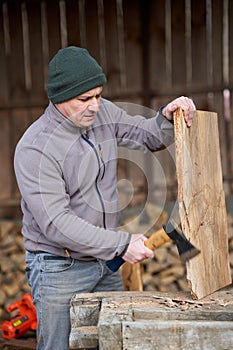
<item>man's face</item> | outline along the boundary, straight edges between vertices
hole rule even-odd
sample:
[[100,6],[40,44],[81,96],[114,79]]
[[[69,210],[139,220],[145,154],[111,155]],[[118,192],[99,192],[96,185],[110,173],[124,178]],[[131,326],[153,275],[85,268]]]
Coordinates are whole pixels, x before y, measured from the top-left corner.
[[76,125],[81,128],[85,128],[93,124],[96,114],[99,110],[100,101],[101,93],[103,89],[101,86],[88,91],[76,97],[64,102],[56,104],[57,109],[66,117],[72,121]]

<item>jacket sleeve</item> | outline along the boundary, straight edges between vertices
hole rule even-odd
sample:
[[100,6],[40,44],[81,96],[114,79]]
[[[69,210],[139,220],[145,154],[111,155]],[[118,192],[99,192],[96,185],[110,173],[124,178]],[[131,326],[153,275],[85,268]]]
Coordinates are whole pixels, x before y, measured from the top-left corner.
[[162,108],[152,117],[147,118],[138,114],[134,115],[130,115],[124,110],[120,108],[114,104],[108,101],[104,100],[104,107],[115,128],[115,132],[119,147],[120,146],[124,146],[133,149],[138,149],[156,151],[166,148],[174,142],[174,127],[172,122],[167,120],[161,113]]

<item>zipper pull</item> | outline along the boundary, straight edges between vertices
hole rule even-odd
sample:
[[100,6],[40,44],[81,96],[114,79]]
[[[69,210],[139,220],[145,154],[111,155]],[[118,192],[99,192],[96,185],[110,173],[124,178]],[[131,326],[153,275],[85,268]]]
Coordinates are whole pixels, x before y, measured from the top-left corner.
[[99,151],[99,155],[102,161],[102,159],[103,151],[100,144],[98,144]]
[[100,169],[104,169],[102,171],[101,181],[102,180],[105,174],[105,164],[103,158],[102,159],[103,154],[103,150],[100,144],[98,144],[99,152],[100,162],[101,160],[102,165],[100,165]]
[[84,130],[83,128],[83,133],[86,138],[89,139],[87,131],[87,128],[85,128]]
[[65,251],[66,255],[70,258],[71,258],[71,255],[68,249],[66,247]]

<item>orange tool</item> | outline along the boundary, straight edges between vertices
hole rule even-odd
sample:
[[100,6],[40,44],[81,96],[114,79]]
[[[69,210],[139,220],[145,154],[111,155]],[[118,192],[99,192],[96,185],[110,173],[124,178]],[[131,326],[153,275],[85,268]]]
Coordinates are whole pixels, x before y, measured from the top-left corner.
[[10,305],[7,309],[8,313],[18,309],[18,313],[16,317],[12,318],[9,322],[8,320],[4,321],[1,328],[2,332],[2,336],[7,339],[17,338],[25,333],[30,330],[36,330],[37,324],[36,313],[36,309],[33,303],[33,299],[30,293],[26,293],[22,299],[15,302]]

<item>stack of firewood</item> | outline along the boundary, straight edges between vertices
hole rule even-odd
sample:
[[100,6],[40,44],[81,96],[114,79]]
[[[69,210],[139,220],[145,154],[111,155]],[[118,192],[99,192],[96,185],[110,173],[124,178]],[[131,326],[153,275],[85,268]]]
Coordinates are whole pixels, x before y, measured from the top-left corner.
[[[25,253],[21,231],[21,222],[6,221],[2,220],[0,223],[0,313],[0,319],[4,319],[9,316],[6,309],[12,302],[21,298],[25,293],[30,292],[25,272]],[[185,265],[180,261],[176,246],[172,243],[168,243],[156,250],[153,259],[149,259],[141,264],[143,289],[146,291],[184,291],[189,290],[187,286]],[[130,214],[123,227],[132,233],[139,232],[150,234],[153,231],[160,228],[168,220],[168,214],[155,206],[149,203],[143,213],[135,216]],[[230,261],[233,276],[233,217],[229,215],[228,219],[229,227],[229,239]],[[156,221],[153,219],[156,217]]]
[[187,291],[189,290],[187,282],[185,277],[186,273],[185,264],[181,262],[179,257],[175,246],[171,244],[160,248],[155,251],[155,255],[154,259],[148,260],[142,263],[143,269],[142,278],[144,290],[149,291],[155,290],[162,291],[179,291],[177,290]]
[[21,231],[21,223],[10,221],[5,221],[1,220],[0,223],[0,286],[1,284],[0,293],[0,319],[3,319],[8,316],[6,309],[10,304],[16,300],[20,299],[24,294],[30,291],[27,281],[25,270],[25,253]]

